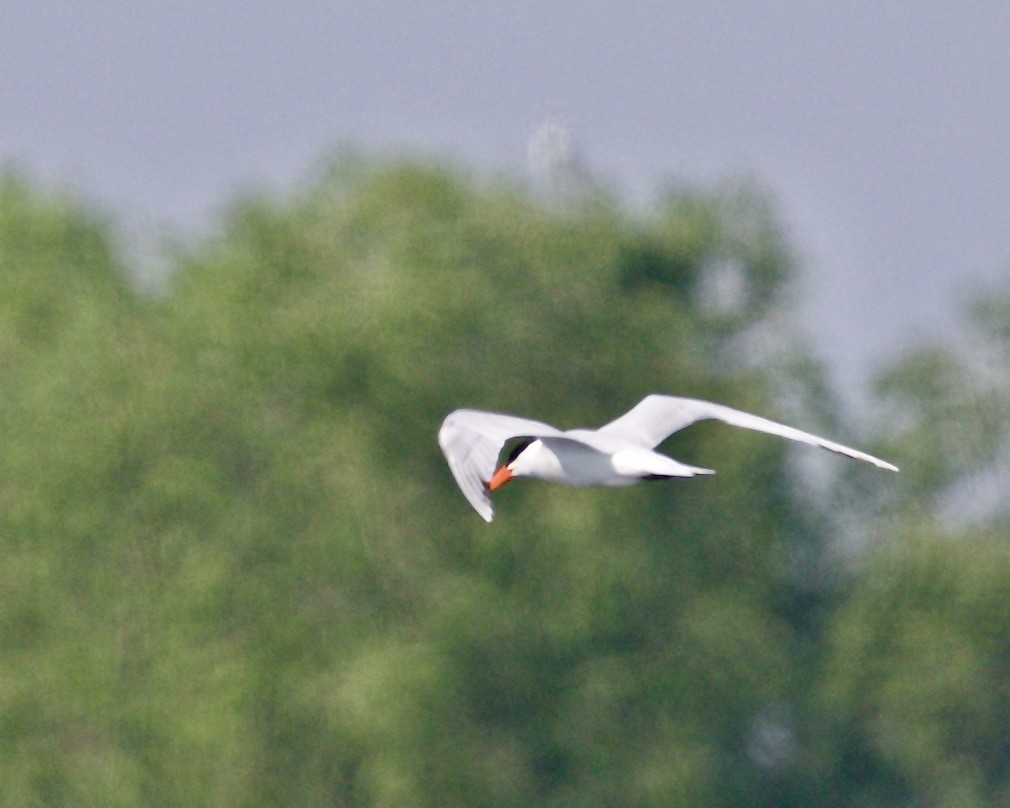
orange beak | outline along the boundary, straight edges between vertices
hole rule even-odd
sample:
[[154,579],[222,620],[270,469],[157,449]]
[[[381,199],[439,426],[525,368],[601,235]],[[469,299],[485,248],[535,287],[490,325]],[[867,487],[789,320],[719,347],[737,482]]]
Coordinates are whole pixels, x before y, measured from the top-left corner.
[[513,475],[507,466],[503,466],[495,472],[488,484],[488,491],[494,491],[503,486],[511,480]]

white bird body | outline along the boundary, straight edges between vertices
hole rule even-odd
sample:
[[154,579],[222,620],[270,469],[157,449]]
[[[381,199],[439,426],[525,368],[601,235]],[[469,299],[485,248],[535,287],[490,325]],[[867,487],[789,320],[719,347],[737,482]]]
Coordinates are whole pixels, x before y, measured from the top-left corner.
[[513,477],[529,476],[552,482],[582,487],[601,486],[620,487],[633,485],[646,476],[692,476],[698,473],[713,473],[709,470],[685,465],[671,458],[620,440],[600,440],[607,437],[587,430],[572,430],[563,437],[546,437],[533,440],[507,467]]
[[[683,477],[715,473],[709,469],[687,465],[652,450],[672,433],[700,420],[715,419],[734,426],[764,432],[827,449],[896,472],[896,466],[865,453],[770,420],[707,401],[652,394],[622,416],[597,430],[581,429],[562,431],[547,424],[514,416],[466,409],[454,411],[444,421],[437,438],[459,487],[475,510],[489,523],[494,515],[489,493],[516,477],[530,477],[573,486],[630,486],[644,479]],[[521,449],[495,470],[503,447],[517,440]]]

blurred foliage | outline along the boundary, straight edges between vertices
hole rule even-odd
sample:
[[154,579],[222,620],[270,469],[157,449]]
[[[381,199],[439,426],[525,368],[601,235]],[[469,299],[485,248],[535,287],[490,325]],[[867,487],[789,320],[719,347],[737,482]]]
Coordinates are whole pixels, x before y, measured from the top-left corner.
[[851,805],[991,806],[1010,803],[1010,510],[1006,496],[1010,465],[1010,294],[996,290],[969,306],[956,333],[943,344],[922,345],[893,364],[876,380],[876,390],[886,407],[892,435],[884,452],[901,460],[901,478],[883,499],[889,514],[889,535],[859,563],[859,571],[832,618],[819,700],[829,720],[822,735],[825,775],[851,794]]
[[636,219],[601,197],[547,209],[522,190],[420,162],[373,162],[343,156],[288,198],[266,195],[236,199],[213,239],[179,249],[163,297],[135,295],[108,221],[11,175],[0,179],[0,411],[6,437],[0,459],[0,791],[8,805],[640,805],[981,804],[1006,797],[1006,672],[1005,551],[996,532],[952,547],[909,504],[964,474],[964,468],[929,468],[938,384],[948,407],[961,407],[957,367],[942,354],[912,358],[882,382],[907,427],[891,454],[913,470],[887,503],[911,525],[848,576],[829,569],[839,491],[880,472],[830,457],[828,495],[807,486],[797,450],[766,437],[702,424],[668,441],[672,455],[720,470],[716,478],[607,492],[518,483],[499,494],[494,524],[477,519],[455,486],[434,439],[442,417],[461,405],[513,412],[568,426],[602,424],[651,391],[708,397],[843,438],[819,368],[789,324],[793,262],[768,197],[751,185],[673,190],[650,216]]
[[[877,393],[890,405],[901,427],[892,443],[906,457],[901,492],[927,509],[941,509],[953,498],[959,506],[971,494],[970,487],[985,478],[1000,478],[999,489],[1005,494],[1007,476],[1010,472],[1010,342],[1006,341],[1010,325],[1010,289],[1001,295],[998,291],[975,302],[966,311],[962,328],[948,344],[920,346],[896,363],[876,380]],[[1001,495],[988,516],[1004,522],[1010,515],[1007,498]]]
[[923,532],[879,553],[836,616],[823,694],[837,720],[831,761],[840,771],[848,770],[857,784],[852,804],[887,806],[912,793],[917,804],[943,806],[1005,805],[1010,799],[1010,550],[1005,530],[964,535],[957,539]]

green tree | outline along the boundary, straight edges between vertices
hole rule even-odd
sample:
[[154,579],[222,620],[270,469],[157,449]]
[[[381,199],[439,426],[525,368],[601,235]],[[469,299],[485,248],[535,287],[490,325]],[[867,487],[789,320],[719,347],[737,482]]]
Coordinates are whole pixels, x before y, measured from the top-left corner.
[[1010,747],[1010,679],[1006,676],[1010,654],[1010,550],[1006,542],[1010,515],[1005,498],[1008,438],[1010,434],[1010,355],[1007,350],[1010,308],[1005,295],[994,294],[972,306],[955,340],[914,350],[881,375],[877,386],[898,429],[888,453],[902,459],[901,481],[884,501],[891,514],[888,531],[861,560],[851,590],[833,618],[823,684],[823,707],[835,731],[825,733],[826,767],[852,805],[984,806],[1005,804],[1010,797],[1007,751]]
[[[213,239],[181,250],[163,299],[145,301],[130,293],[107,227],[77,207],[16,185],[0,211],[0,252],[14,281],[1,339],[13,347],[0,390],[8,446],[0,461],[4,527],[2,702],[6,719],[0,778],[13,801],[64,804],[658,805],[801,804],[810,793],[805,716],[830,593],[799,569],[828,542],[827,523],[783,442],[703,424],[669,442],[677,457],[721,470],[715,479],[607,492],[517,484],[498,496],[499,519],[490,527],[470,513],[438,451],[434,436],[443,416],[460,405],[497,409],[573,426],[601,424],[652,391],[704,396],[829,432],[832,418],[818,370],[788,323],[791,259],[769,202],[752,186],[674,190],[648,218],[632,218],[604,198],[546,211],[520,189],[479,181],[437,165],[341,159],[323,166],[319,178],[288,196],[237,199]],[[91,252],[76,249],[78,229],[90,234]]]

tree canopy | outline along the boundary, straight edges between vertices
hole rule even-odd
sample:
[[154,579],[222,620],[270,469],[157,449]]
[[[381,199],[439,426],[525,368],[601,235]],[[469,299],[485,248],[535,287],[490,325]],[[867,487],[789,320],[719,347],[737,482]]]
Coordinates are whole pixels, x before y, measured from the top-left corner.
[[[1010,614],[1004,608],[1008,561],[998,515],[958,543],[941,515],[915,506],[966,477],[967,457],[933,457],[939,400],[1006,433],[1005,408],[987,403],[943,347],[909,357],[880,382],[903,430],[889,445],[843,424],[819,366],[792,322],[794,259],[767,194],[747,183],[671,190],[649,215],[633,215],[599,195],[546,207],[519,186],[480,180],[441,164],[337,158],[294,192],[236,198],[211,238],[175,250],[168,287],[157,297],[137,293],[110,220],[10,174],[0,180],[0,406],[5,438],[0,458],[0,734],[0,790],[12,805],[636,805],[985,804],[1006,798]],[[469,511],[434,441],[442,417],[461,405],[515,413],[566,426],[598,426],[653,391],[709,398],[852,442],[911,467],[903,481],[767,437],[703,423],[665,445],[680,460],[718,469],[717,477],[609,491],[515,484],[497,495],[498,518],[490,527]],[[840,511],[860,511],[871,548],[852,565],[838,565]],[[1005,313],[989,308],[984,322],[1005,329]]]

